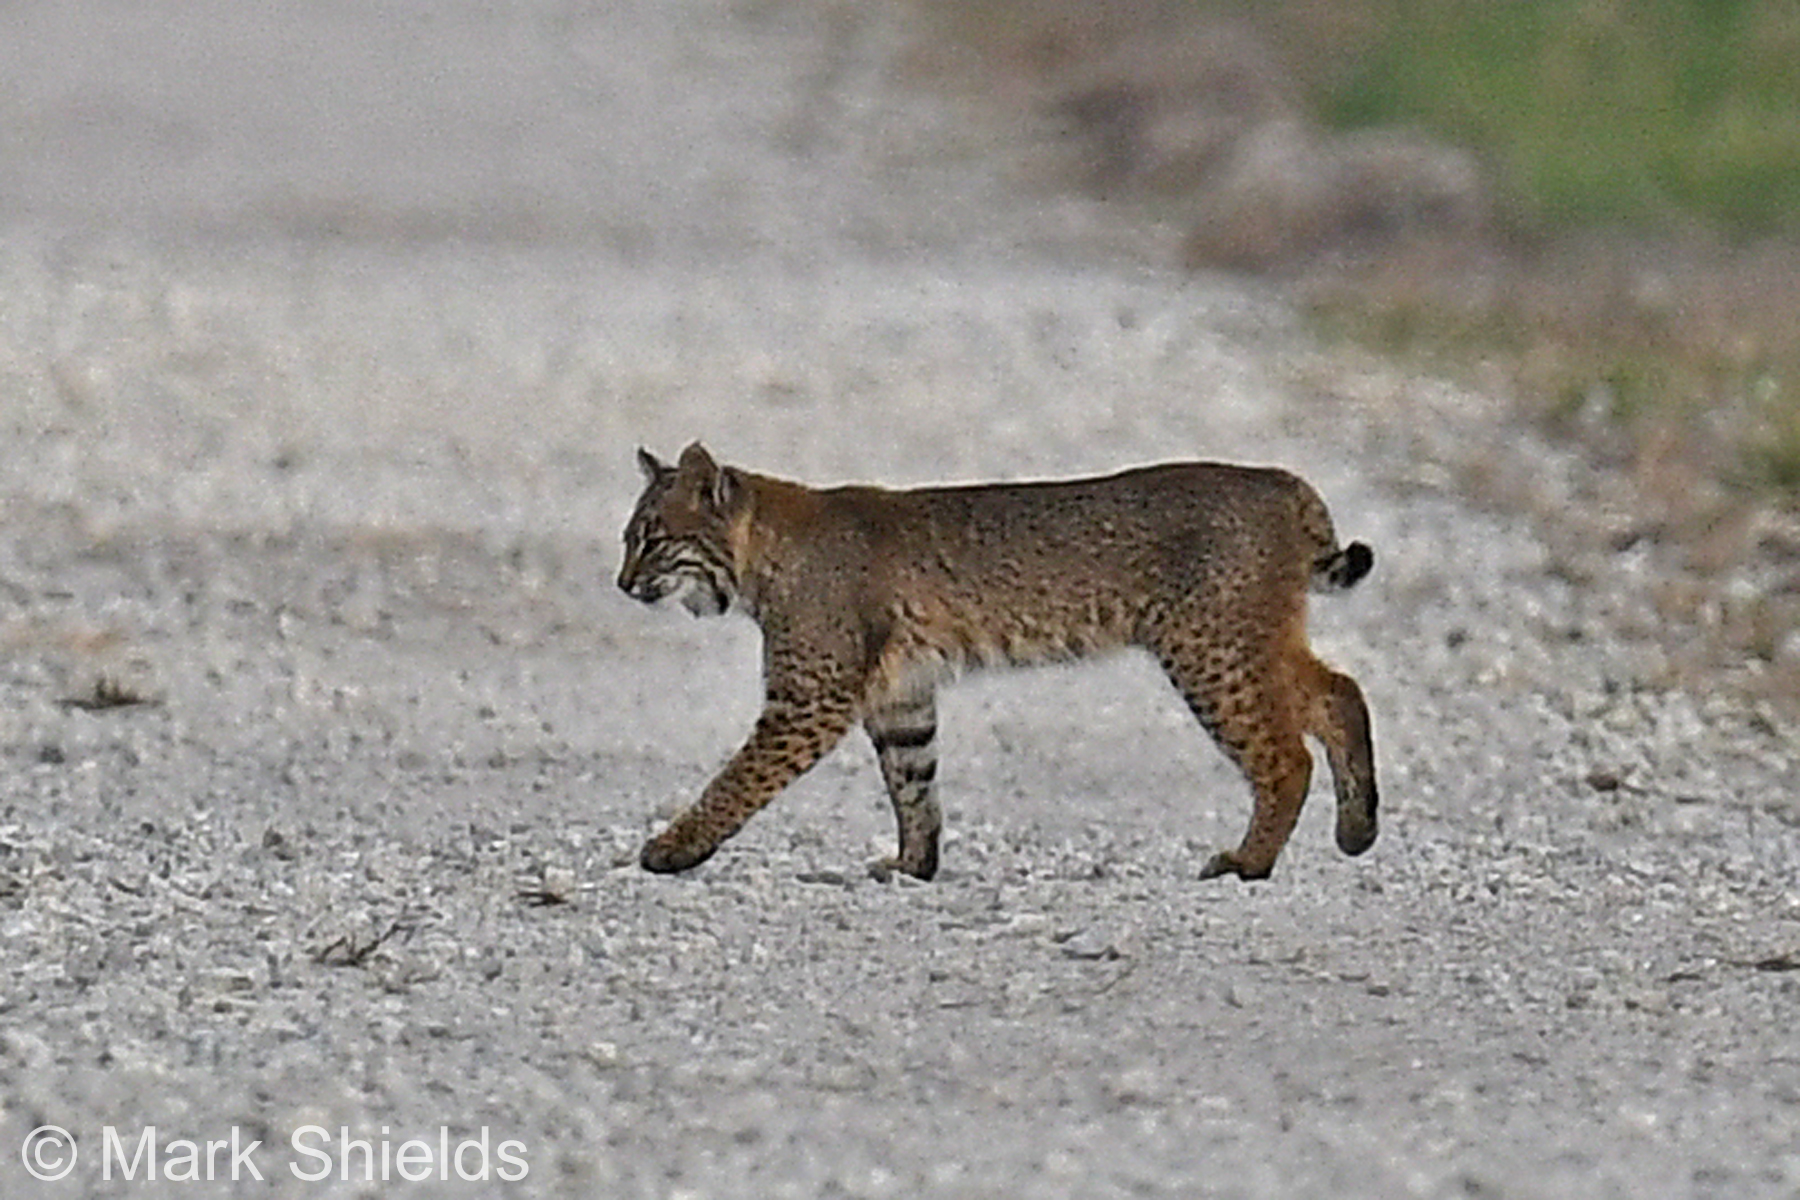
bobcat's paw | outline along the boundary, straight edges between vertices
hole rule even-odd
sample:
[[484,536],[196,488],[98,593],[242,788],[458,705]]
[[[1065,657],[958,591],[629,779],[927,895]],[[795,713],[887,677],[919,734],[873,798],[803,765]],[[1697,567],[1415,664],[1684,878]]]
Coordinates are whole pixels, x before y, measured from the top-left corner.
[[889,856],[870,862],[867,867],[869,874],[876,882],[888,883],[896,873],[903,874],[922,881],[929,881],[935,876],[938,865],[934,854],[930,859],[920,862],[910,863],[897,856]]
[[1348,856],[1356,856],[1365,852],[1375,843],[1378,833],[1377,824],[1372,814],[1365,819],[1358,818],[1347,819],[1340,817],[1336,832],[1336,842],[1341,851]]
[[709,858],[716,851],[716,846],[687,843],[660,835],[647,841],[638,857],[641,867],[651,872],[667,874],[683,871],[695,866]]
[[1199,879],[1205,880],[1227,875],[1234,875],[1243,880],[1250,881],[1262,880],[1268,878],[1272,870],[1272,864],[1258,869],[1244,866],[1235,851],[1221,851],[1214,854],[1200,872]]
[[1356,856],[1368,850],[1376,841],[1378,833],[1378,795],[1372,778],[1361,786],[1350,785],[1340,788],[1335,837],[1339,849],[1347,855]]

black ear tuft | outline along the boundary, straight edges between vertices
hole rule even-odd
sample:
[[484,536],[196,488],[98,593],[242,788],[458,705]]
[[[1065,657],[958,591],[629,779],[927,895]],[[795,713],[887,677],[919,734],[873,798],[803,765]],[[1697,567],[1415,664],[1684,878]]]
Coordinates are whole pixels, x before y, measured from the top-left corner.
[[670,469],[646,449],[639,447],[636,452],[638,466],[647,483],[654,483]]

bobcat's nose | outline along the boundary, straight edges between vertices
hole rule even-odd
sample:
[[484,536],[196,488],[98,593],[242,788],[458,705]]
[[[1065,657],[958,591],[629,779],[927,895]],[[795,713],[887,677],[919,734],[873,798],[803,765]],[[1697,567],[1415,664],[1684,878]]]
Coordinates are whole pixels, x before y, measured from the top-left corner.
[[617,582],[621,590],[634,599],[647,604],[656,604],[668,590],[656,576],[645,574],[639,574],[628,568],[622,571]]
[[640,556],[636,553],[628,550],[622,563],[617,579],[617,586],[623,591],[637,599],[645,598],[639,593],[646,581],[640,577]]

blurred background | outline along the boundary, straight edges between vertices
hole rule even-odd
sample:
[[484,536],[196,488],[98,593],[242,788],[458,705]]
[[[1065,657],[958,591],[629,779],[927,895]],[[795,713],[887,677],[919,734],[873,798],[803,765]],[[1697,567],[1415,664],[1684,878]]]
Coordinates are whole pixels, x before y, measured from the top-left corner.
[[1753,489],[1783,505],[1800,493],[1800,79],[1800,8],[1771,0],[1721,2],[1548,0],[1481,6],[1426,0],[1279,0],[1258,4],[1183,0],[1137,4],[1089,0],[922,1],[936,35],[926,72],[977,91],[995,73],[1022,83],[1039,113],[1063,127],[1063,181],[1151,219],[1180,222],[1186,264],[1295,276],[1320,323],[1374,345],[1455,368],[1496,365],[1534,415],[1616,459],[1683,458],[1709,482]]
[[[10,317],[0,336],[10,427],[28,442],[115,398],[169,464],[225,452],[224,508],[268,503],[264,481],[242,485],[244,461],[285,462],[458,428],[462,453],[538,461],[585,429],[641,432],[673,385],[653,362],[637,384],[620,383],[620,364],[661,343],[723,400],[805,397],[822,384],[781,348],[793,329],[843,310],[827,296],[772,304],[768,287],[719,265],[746,262],[868,294],[846,265],[915,264],[942,252],[1003,269],[1047,248],[1052,261],[1112,261],[1280,288],[1326,344],[1373,352],[1501,400],[1508,422],[1582,455],[1605,502],[1548,517],[1572,528],[1603,507],[1600,541],[1654,553],[1680,578],[1661,602],[1672,622],[1706,624],[1729,654],[1777,660],[1800,621],[1800,71],[1800,9],[1778,0],[1533,0],[1473,7],[1444,0],[896,0],[881,6],[753,0],[714,6],[573,0],[151,5],[95,0],[13,0],[0,44],[0,215]],[[1517,508],[1538,503],[1480,476],[1510,432],[1501,425],[1470,450],[1465,492]],[[491,398],[532,398],[543,446],[514,454],[520,430],[493,418]],[[827,447],[795,449],[796,425],[783,453],[798,469],[856,470]],[[722,293],[697,311],[759,328],[701,329],[677,309],[698,287]],[[948,423],[928,435],[946,473],[973,470]],[[85,434],[70,489],[111,487]],[[413,255],[398,273],[366,256]]]
[[[1018,183],[1095,198],[1120,220],[1179,230],[1167,254],[1188,265],[1293,277],[1322,328],[1451,368],[1496,367],[1534,417],[1621,465],[1791,504],[1800,482],[1800,9],[1779,0],[1534,1],[1473,8],[1446,0],[911,0],[870,16],[842,5],[737,4],[735,14],[775,46],[795,22],[820,26],[808,107],[742,103],[793,83],[755,53],[756,39],[645,41],[631,3],[332,3],[269,11],[216,0],[170,6],[21,0],[8,5],[0,68],[0,221],[176,234],[280,234],[384,241],[569,242],[662,258],[751,243],[805,244],[820,212],[867,211],[833,192],[933,191],[930,160],[983,155]],[[929,137],[898,133],[849,173],[804,168],[850,140],[879,141],[881,117],[842,104],[842,74],[885,73],[963,102]],[[692,134],[703,123],[787,146],[792,176]],[[930,234],[893,203],[861,233],[903,247]],[[896,65],[871,54],[867,43],[900,34],[910,47]],[[670,83],[699,68],[722,83],[703,96]]]
[[[1088,196],[1129,221],[1165,229],[1169,255],[1194,271],[1225,270],[1280,280],[1327,341],[1372,350],[1502,399],[1517,426],[1578,452],[1596,472],[1589,503],[1547,513],[1553,539],[1572,532],[1654,555],[1676,582],[1660,603],[1672,624],[1721,632],[1726,657],[1787,658],[1800,624],[1800,160],[1800,7],[1775,1],[1537,0],[1477,7],[1448,0],[1151,0],[1147,4],[1096,0],[919,0],[930,34],[916,62],[920,76],[965,95],[1009,94],[1061,156],[1034,158],[1023,177]],[[1466,493],[1491,498],[1477,468],[1463,477]],[[1611,510],[1602,530],[1581,530],[1598,508]]]

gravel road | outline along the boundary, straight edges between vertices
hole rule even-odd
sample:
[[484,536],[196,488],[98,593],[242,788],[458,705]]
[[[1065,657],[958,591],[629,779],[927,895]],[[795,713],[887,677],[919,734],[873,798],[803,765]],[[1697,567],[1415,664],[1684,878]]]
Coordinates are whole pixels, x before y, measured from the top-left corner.
[[[1800,1197],[1800,765],[1779,721],[1733,699],[1661,691],[1655,646],[1628,635],[1654,585],[1627,557],[1578,582],[1517,521],[1464,503],[1434,450],[1491,437],[1494,462],[1551,474],[1567,464],[1495,432],[1487,401],[1313,346],[1277,297],[1224,276],[1176,276],[1089,206],[1021,188],[994,131],[900,83],[907,30],[887,9],[717,0],[264,6],[19,0],[0,40],[0,884],[0,1194],[15,1196],[1121,1197]],[[1196,882],[1207,853],[1241,833],[1249,796],[1145,660],[969,679],[943,700],[944,871],[928,886],[865,875],[893,832],[869,747],[848,742],[699,871],[671,880],[635,868],[639,840],[704,783],[757,711],[755,629],[641,608],[612,587],[640,442],[667,456],[698,436],[726,461],[820,482],[1029,478],[1188,456],[1284,463],[1312,478],[1378,567],[1357,593],[1315,606],[1315,644],[1369,694],[1385,803],[1382,842],[1354,862],[1333,850],[1325,782],[1270,883]]]

